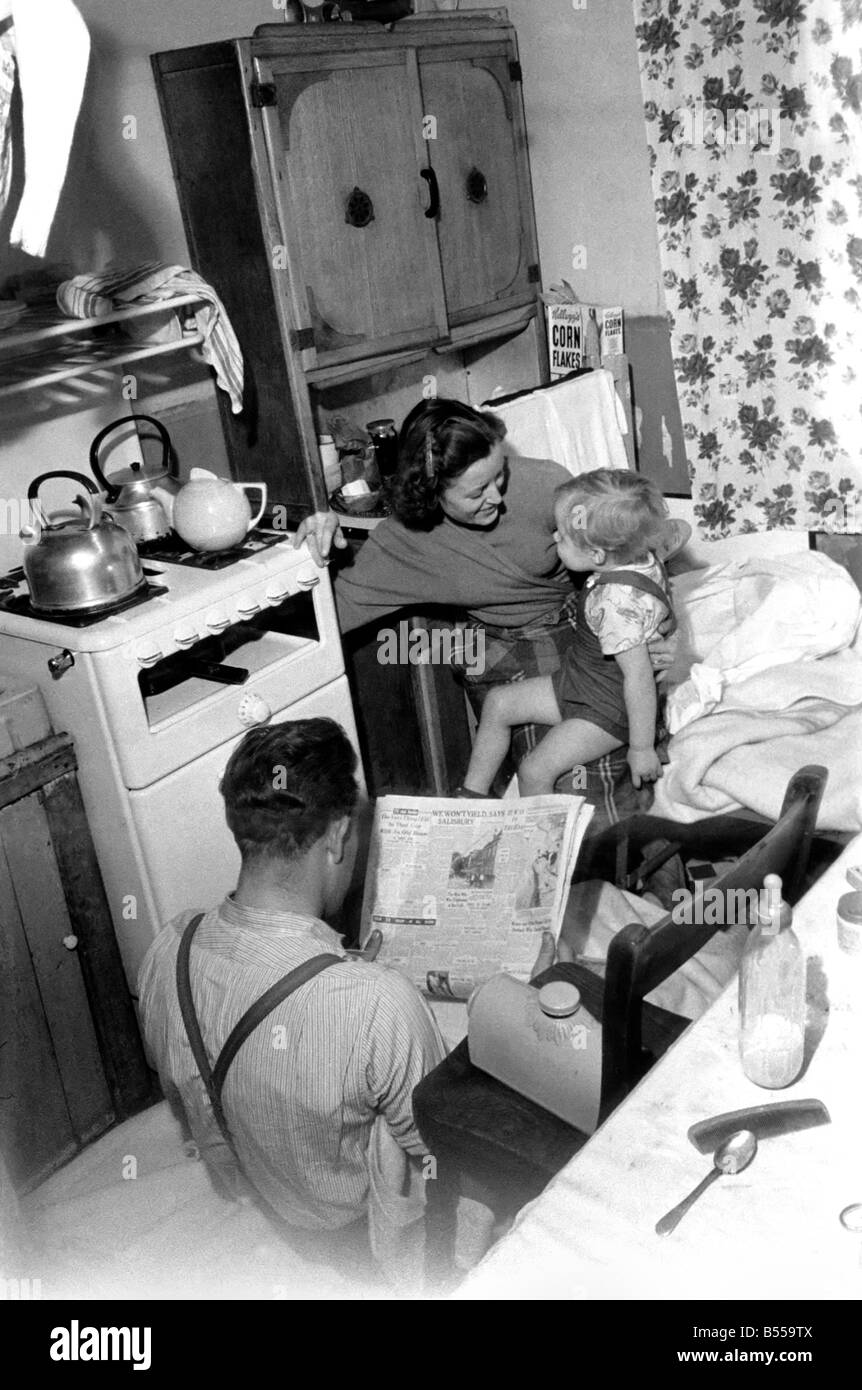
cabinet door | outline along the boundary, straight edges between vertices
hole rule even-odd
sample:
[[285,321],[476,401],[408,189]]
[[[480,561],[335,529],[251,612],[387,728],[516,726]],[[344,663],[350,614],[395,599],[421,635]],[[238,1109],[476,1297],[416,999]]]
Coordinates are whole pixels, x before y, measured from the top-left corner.
[[437,178],[440,207],[437,228],[450,327],[535,301],[536,256],[533,239],[531,199],[519,86],[510,72],[510,50],[505,43],[493,46],[467,45],[422,48],[419,58],[423,111],[432,138],[427,141],[429,159]]
[[314,346],[315,358],[303,360],[306,367],[349,361],[445,337],[448,328],[433,218],[426,217],[430,192],[419,174],[426,162],[415,56],[409,49],[383,52],[275,56],[256,60],[260,81],[270,86],[276,103],[264,111],[269,158],[296,322],[311,331],[300,336],[299,347]]

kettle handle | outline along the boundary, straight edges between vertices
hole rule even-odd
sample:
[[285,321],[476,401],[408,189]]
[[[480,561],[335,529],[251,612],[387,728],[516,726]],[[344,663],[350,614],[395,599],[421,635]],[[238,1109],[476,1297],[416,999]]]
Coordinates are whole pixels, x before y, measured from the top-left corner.
[[172,446],[169,434],[163,424],[152,416],[135,414],[116,420],[103,428],[95,437],[90,445],[89,460],[91,469],[95,477],[105,491],[108,504],[115,502],[121,490],[109,482],[104,473],[99,462],[100,449],[106,437],[121,426],[143,422],[151,423],[158,432],[161,439],[163,454],[160,468],[165,475],[170,473]]
[[80,499],[87,511],[87,529],[93,529],[98,525],[101,518],[101,506],[98,490],[93,482],[84,475],[68,470],[54,470],[40,475],[31,482],[28,489],[27,498],[38,524],[44,529],[49,529],[51,524],[50,517],[46,517],[38,498],[38,492],[44,482],[54,478],[69,478],[82,485],[85,490],[84,496]]

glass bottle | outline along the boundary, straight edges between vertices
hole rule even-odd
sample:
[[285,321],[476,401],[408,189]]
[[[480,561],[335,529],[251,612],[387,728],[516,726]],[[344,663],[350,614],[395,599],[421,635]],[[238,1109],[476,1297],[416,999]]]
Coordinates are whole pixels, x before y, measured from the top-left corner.
[[740,1052],[745,1075],[757,1085],[772,1089],[782,1088],[794,1081],[802,1067],[805,1035],[806,967],[804,952],[792,926],[792,909],[781,897],[781,879],[776,875],[767,875],[764,880],[765,903],[762,895],[756,925],[749,937],[742,959],[739,980]]

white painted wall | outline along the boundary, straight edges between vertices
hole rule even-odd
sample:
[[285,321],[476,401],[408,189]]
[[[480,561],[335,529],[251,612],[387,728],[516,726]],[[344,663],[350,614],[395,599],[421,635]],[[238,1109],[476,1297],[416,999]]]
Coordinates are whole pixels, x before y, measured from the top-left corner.
[[[664,313],[657,241],[631,0],[578,0],[585,8],[576,8],[571,0],[508,0],[507,9],[517,32],[524,77],[524,94],[542,272],[545,287],[566,277],[583,301],[622,305],[628,318]],[[572,246],[585,245],[588,260],[584,270],[572,269]],[[484,8],[473,0],[461,0],[460,9]]]

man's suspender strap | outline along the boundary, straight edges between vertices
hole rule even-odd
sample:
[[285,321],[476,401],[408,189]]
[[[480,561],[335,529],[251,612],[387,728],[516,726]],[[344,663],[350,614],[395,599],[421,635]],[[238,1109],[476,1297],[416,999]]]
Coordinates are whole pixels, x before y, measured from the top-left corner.
[[192,938],[204,915],[200,913],[189,922],[184,930],[177,955],[176,978],[181,1014],[197,1067],[206,1087],[218,1125],[229,1147],[234,1150],[233,1140],[222,1108],[221,1096],[227,1072],[241,1046],[262,1021],[284,1000],[297,989],[327,968],[344,962],[344,958],[330,953],[321,954],[301,964],[277,981],[245,1012],[232,1030],[213,1067],[209,1064],[192,998],[189,963]]
[[667,609],[673,624],[671,631],[675,630],[676,626],[672,602],[668,592],[652,579],[636,571],[622,569],[605,574],[595,574],[591,587],[596,587],[600,585],[619,584],[646,592],[659,600]]

